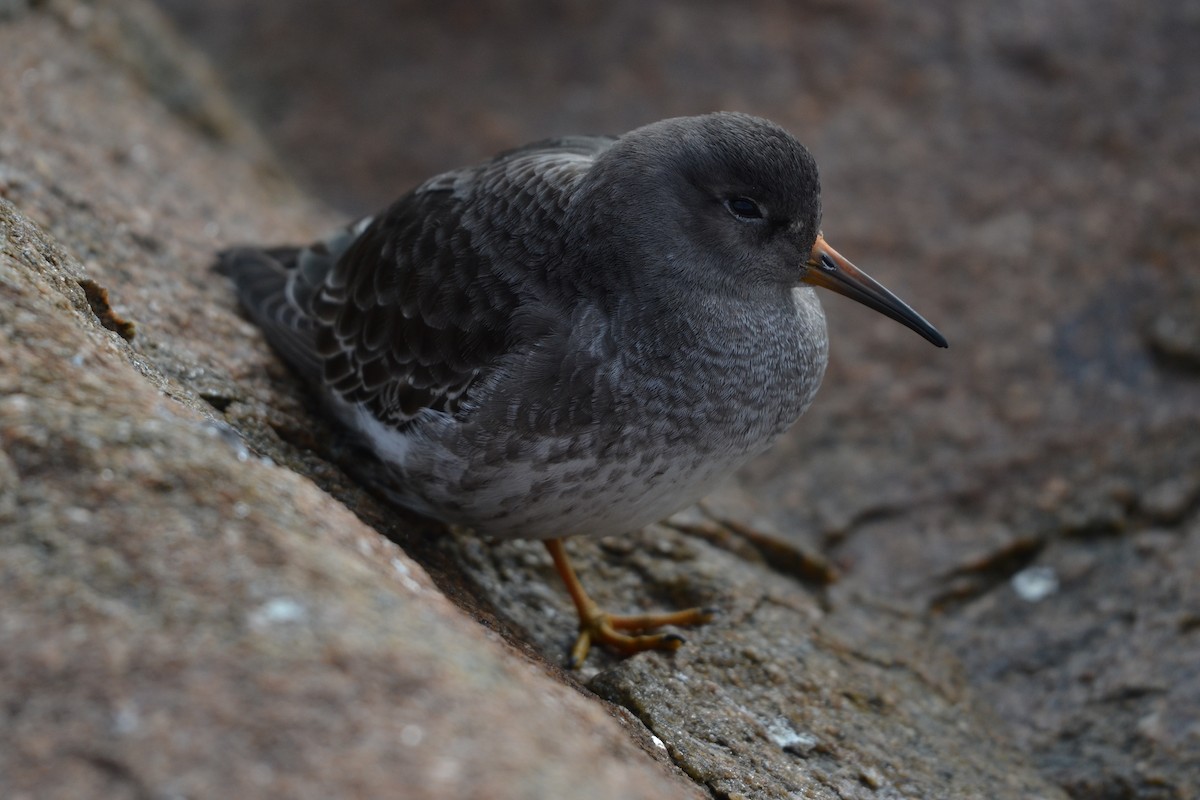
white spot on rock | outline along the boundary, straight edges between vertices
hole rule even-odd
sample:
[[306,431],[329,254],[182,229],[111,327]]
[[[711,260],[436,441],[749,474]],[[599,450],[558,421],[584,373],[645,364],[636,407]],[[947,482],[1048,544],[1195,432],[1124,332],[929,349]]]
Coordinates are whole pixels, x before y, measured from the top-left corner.
[[1012,587],[1019,597],[1031,603],[1038,602],[1057,592],[1060,585],[1056,571],[1050,566],[1033,566],[1019,572],[1014,575],[1011,580]]
[[792,726],[789,721],[782,717],[776,719],[765,726],[765,730],[768,737],[773,743],[781,749],[797,753],[806,753],[816,747],[819,742],[817,738],[811,734],[796,731]]
[[411,572],[408,566],[399,558],[393,557],[390,562],[393,568],[396,572],[400,581],[405,588],[414,593],[419,593],[421,590],[421,586],[415,579],[411,577]]
[[424,730],[419,725],[413,724],[404,725],[400,732],[400,739],[401,743],[407,746],[412,747],[419,745],[425,736]]
[[287,597],[278,597],[267,601],[249,614],[248,621],[251,627],[259,630],[276,625],[301,622],[307,619],[307,611],[301,604]]
[[127,735],[136,732],[140,726],[140,717],[135,706],[130,703],[124,703],[114,713],[112,724],[112,730],[119,735]]

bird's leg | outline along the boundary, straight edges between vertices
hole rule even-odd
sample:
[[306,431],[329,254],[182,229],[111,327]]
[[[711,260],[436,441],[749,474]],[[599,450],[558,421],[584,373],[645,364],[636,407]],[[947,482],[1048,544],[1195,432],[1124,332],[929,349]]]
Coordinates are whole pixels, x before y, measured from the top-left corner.
[[630,635],[619,631],[643,631],[669,625],[693,625],[707,623],[713,618],[714,610],[705,608],[693,608],[672,612],[629,615],[616,615],[605,612],[588,595],[576,575],[569,561],[561,538],[545,539],[545,545],[578,611],[580,632],[567,665],[574,670],[582,666],[593,643],[606,645],[625,656],[649,649],[677,649],[685,640],[676,633],[657,633]]

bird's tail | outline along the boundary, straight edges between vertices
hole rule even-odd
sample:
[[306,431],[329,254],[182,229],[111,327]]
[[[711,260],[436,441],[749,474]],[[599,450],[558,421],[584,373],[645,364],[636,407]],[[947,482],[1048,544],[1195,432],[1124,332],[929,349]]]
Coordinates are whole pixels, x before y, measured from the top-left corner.
[[238,247],[220,252],[214,270],[232,279],[239,301],[251,318],[263,331],[271,345],[307,380],[318,381],[322,372],[321,360],[315,348],[316,324],[312,312],[313,302],[333,267],[370,223],[372,218],[366,218],[321,241],[305,247],[278,247],[268,248]]

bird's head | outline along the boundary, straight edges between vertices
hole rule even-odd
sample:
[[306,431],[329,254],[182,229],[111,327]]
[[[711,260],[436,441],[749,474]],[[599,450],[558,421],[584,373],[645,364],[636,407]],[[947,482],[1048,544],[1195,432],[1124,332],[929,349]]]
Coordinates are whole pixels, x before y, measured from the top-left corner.
[[831,248],[821,234],[820,184],[816,164],[808,150],[790,134],[769,121],[743,114],[717,113],[702,116],[668,119],[629,132],[598,159],[592,178],[607,207],[617,210],[621,224],[610,232],[622,248],[635,254],[630,263],[661,265],[661,275],[644,276],[726,293],[787,292],[801,284],[819,286],[849,297],[905,325],[940,347],[947,341],[914,310]]

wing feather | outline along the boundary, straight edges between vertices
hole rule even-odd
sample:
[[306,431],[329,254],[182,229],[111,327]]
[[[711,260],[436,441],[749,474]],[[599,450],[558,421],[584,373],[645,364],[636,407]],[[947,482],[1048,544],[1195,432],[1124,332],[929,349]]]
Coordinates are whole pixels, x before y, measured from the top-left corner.
[[346,401],[364,405],[383,423],[400,428],[425,409],[455,413],[474,384],[504,356],[528,341],[513,324],[525,308],[543,303],[555,259],[561,258],[564,239],[561,228],[574,184],[613,139],[598,137],[576,137],[517,149],[477,168],[440,175],[404,197],[376,219],[351,243],[310,296],[308,311],[314,324],[313,348],[321,360],[324,382]]

